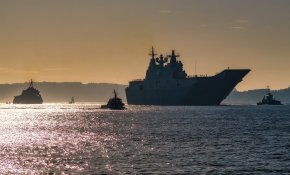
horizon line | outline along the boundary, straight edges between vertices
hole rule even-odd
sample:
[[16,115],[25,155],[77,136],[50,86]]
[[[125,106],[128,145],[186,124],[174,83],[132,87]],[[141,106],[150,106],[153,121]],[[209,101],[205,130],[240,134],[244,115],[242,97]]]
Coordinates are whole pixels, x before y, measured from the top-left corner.
[[[57,81],[34,81],[34,83],[77,83],[82,85],[97,84],[101,84],[114,85],[129,86],[129,84],[125,84],[109,82],[89,82],[73,81],[66,81],[68,82],[64,81],[63,82]],[[273,89],[265,87],[266,88],[258,88],[254,89],[240,90],[242,91],[235,89],[231,92],[237,91],[238,92],[245,92],[255,90],[263,90],[270,89],[272,91],[277,91],[281,90],[290,89],[290,85],[287,87],[286,87],[278,89]],[[25,82],[21,82],[5,83],[0,83],[0,85],[5,85],[22,84],[29,84],[29,81]]]

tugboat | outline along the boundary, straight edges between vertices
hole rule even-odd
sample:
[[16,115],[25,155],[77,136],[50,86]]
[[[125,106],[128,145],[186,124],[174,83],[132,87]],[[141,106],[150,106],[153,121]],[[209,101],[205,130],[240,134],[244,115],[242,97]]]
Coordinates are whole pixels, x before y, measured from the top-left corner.
[[71,101],[69,101],[69,104],[74,104],[75,103],[74,96],[73,98],[72,96]]
[[122,110],[126,109],[124,103],[123,104],[122,99],[120,99],[117,95],[116,91],[114,89],[114,97],[109,99],[108,103],[106,105],[102,105],[101,108],[102,109],[120,110]]
[[43,100],[40,94],[40,91],[35,88],[34,89],[33,82],[31,79],[29,87],[25,90],[23,90],[21,95],[17,96],[16,95],[13,101],[13,104],[42,104],[43,102]]
[[258,102],[257,105],[282,105],[281,101],[275,100],[275,99],[271,93],[269,91],[269,93],[265,95],[261,102]]

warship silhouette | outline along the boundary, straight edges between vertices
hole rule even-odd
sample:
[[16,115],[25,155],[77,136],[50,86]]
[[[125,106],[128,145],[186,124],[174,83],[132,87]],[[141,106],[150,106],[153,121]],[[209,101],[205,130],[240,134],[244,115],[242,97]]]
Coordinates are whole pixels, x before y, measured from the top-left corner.
[[73,96],[69,102],[69,104],[74,104],[75,102],[74,98]]
[[40,91],[35,88],[34,89],[33,82],[31,79],[29,87],[25,90],[23,90],[21,95],[17,96],[14,97],[13,104],[42,104],[43,102],[43,100],[40,94]]
[[281,101],[276,100],[270,92],[268,93],[263,97],[262,101],[257,103],[257,105],[282,105]]
[[125,109],[125,105],[122,101],[122,99],[120,99],[117,95],[116,91],[114,89],[114,97],[109,99],[109,100],[106,105],[102,105],[101,108],[104,109],[119,110],[123,110]]
[[134,80],[129,82],[129,85],[126,89],[127,103],[134,105],[219,105],[225,99],[238,83],[242,81],[243,77],[247,75],[250,71],[250,69],[226,69],[214,76],[188,76],[183,67],[182,62],[178,59],[179,55],[176,55],[173,49],[171,55],[165,56],[161,55],[157,58],[153,46],[150,54],[151,58],[145,79],[141,80]]

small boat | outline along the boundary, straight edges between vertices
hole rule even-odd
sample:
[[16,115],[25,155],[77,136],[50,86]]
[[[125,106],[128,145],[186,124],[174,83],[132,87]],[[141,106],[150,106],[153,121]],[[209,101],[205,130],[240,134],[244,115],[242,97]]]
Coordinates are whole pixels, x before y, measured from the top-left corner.
[[102,109],[120,110],[122,110],[126,109],[125,106],[125,105],[122,101],[122,99],[118,97],[116,92],[114,89],[114,97],[109,99],[109,100],[106,105],[102,105],[101,108]]
[[75,103],[74,96],[73,98],[72,96],[71,101],[69,101],[69,104],[74,104]]
[[258,102],[257,105],[284,105],[280,102],[282,101],[275,100],[275,99],[271,93],[269,91],[269,93],[265,95],[261,102]]

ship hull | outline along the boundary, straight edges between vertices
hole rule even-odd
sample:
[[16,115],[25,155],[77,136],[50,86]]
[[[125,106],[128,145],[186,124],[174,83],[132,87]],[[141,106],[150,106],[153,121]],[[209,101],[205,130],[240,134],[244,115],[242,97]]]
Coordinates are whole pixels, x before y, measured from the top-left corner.
[[260,103],[261,102],[257,103],[258,106],[265,105],[276,105],[274,106],[279,105],[277,106],[282,105],[284,105],[280,102],[281,103],[272,103],[268,104]]
[[130,82],[129,86],[126,91],[127,100],[128,104],[137,105],[173,105],[194,106],[219,105],[226,98],[239,82],[241,82],[243,78],[250,70],[246,69],[238,69],[233,70],[228,69],[214,76],[210,77],[194,77],[182,79],[159,79],[139,81],[134,81]]
[[15,96],[14,101],[13,99],[13,104],[42,104],[43,102],[43,98],[42,100],[41,96]]

